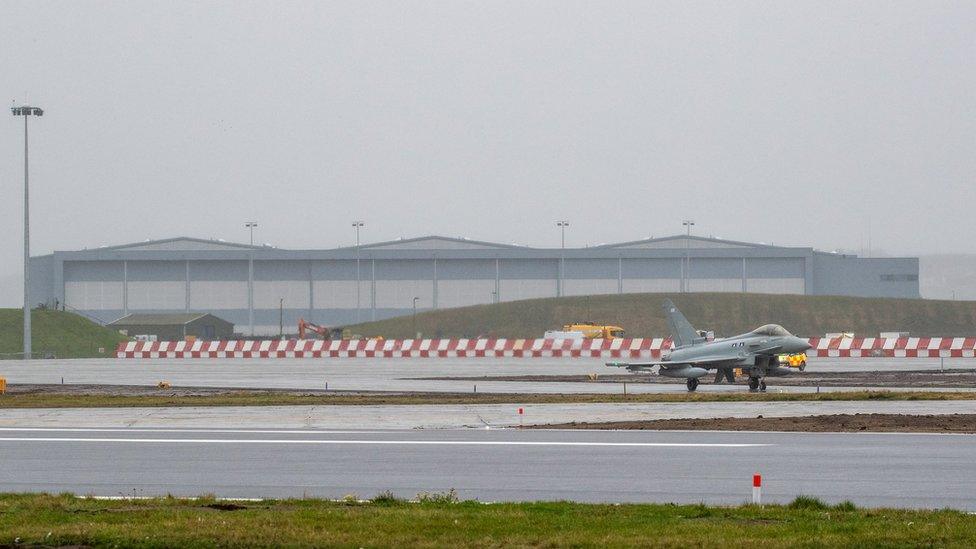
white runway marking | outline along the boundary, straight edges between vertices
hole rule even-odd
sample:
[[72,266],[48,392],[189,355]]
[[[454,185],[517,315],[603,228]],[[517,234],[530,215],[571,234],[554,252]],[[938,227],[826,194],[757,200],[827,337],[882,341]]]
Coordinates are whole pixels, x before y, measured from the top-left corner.
[[181,444],[270,444],[293,445],[424,445],[433,446],[444,445],[467,446],[558,446],[581,447],[683,447],[706,448],[744,448],[774,446],[773,444],[734,443],[642,443],[594,442],[538,441],[471,441],[449,440],[442,441],[432,440],[352,440],[280,439],[241,439],[147,438],[94,438],[64,437],[0,437],[0,442],[59,442],[88,443],[158,443]]
[[210,429],[202,428],[198,429],[190,428],[177,429],[155,428],[47,428],[25,427],[0,427],[0,432],[53,432],[116,433],[220,433],[249,434],[302,434],[306,435],[313,434],[388,434],[395,431],[373,430],[345,430],[337,429],[329,430],[307,429],[302,430],[298,429]]

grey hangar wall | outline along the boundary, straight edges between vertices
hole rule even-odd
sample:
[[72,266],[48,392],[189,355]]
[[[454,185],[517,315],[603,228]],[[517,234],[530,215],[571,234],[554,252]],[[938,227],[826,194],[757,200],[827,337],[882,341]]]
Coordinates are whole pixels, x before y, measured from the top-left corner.
[[235,322],[236,331],[246,334],[277,334],[280,310],[286,332],[293,332],[298,318],[333,326],[411,314],[416,296],[418,311],[543,297],[650,292],[731,292],[919,298],[918,258],[866,258],[820,252],[810,248],[773,246],[700,237],[678,236],[583,248],[543,249],[433,236],[326,250],[291,250],[189,238],[177,238],[79,251],[60,251],[31,259],[31,303],[62,306],[107,323],[131,313],[204,312]]

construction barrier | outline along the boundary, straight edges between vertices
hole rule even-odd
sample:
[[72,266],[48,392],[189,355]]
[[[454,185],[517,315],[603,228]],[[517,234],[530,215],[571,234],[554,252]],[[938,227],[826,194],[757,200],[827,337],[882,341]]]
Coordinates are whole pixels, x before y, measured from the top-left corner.
[[[545,357],[623,359],[656,359],[671,348],[671,338],[620,338],[614,339],[457,339],[354,340],[184,341],[132,341],[119,344],[116,350],[117,358],[397,358],[512,357],[516,358]],[[976,354],[976,338],[856,338],[809,338],[812,349],[807,352],[810,357],[971,358]]]
[[663,349],[670,349],[670,341],[662,338],[645,338],[619,339],[579,339],[575,340],[531,339],[430,339],[382,340],[342,340],[202,341],[153,342],[135,341],[119,344],[116,355],[120,358],[322,358],[479,357],[577,357],[600,358],[658,358]]
[[844,338],[809,338],[812,349],[807,352],[808,356],[847,358],[872,357],[897,358],[973,358],[976,353],[976,338],[948,337],[908,337],[898,338],[846,337]]

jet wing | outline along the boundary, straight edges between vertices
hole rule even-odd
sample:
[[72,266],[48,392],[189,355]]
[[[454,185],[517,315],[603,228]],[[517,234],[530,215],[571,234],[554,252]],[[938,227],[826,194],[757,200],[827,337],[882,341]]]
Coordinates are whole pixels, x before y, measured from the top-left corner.
[[687,367],[716,368],[738,362],[739,358],[726,356],[720,356],[718,357],[705,357],[689,361],[658,361],[634,363],[620,362],[608,362],[605,366],[612,367],[620,367],[625,368],[630,371],[639,371],[648,370],[654,367],[658,367],[666,369],[678,369]]
[[666,364],[673,364],[669,362],[648,362],[638,363],[616,362],[608,362],[605,366],[612,367],[618,367],[625,368],[630,371],[637,371],[648,370],[656,366],[662,367]]

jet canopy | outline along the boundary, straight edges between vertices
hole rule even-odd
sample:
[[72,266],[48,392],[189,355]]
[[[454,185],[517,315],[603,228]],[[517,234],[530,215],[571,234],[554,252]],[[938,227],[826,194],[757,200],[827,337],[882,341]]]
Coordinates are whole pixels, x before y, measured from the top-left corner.
[[774,324],[766,324],[752,331],[751,333],[758,335],[778,337],[779,336],[791,336],[792,334],[780,325]]

